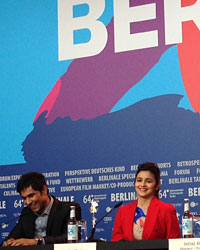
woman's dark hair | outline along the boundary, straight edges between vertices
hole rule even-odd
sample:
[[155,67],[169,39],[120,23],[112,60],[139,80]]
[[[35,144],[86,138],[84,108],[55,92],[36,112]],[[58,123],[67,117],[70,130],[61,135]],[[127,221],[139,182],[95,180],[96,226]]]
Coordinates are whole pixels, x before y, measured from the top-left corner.
[[26,174],[24,174],[22,175],[19,180],[17,184],[17,192],[21,194],[21,191],[25,189],[26,188],[30,187],[30,186],[35,190],[42,192],[45,184],[47,187],[44,175],[40,174],[42,173],[34,172],[30,172]]
[[[136,177],[134,178],[137,178],[137,175],[140,173],[138,172],[144,171],[148,171],[152,173],[154,175],[156,183],[156,186],[160,184],[160,170],[157,164],[152,162],[147,162],[143,163],[139,165],[138,164],[138,169],[136,173]],[[155,195],[158,199],[159,188],[157,191],[156,189]]]

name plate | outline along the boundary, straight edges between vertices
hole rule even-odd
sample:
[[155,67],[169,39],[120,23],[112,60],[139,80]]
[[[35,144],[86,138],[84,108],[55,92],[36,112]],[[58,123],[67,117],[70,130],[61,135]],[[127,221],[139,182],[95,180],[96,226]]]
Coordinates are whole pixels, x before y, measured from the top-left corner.
[[169,250],[200,250],[200,238],[185,238],[183,239],[169,239]]
[[54,250],[96,250],[96,243],[94,242],[90,242],[92,243],[76,243],[60,244],[55,244],[54,246]]

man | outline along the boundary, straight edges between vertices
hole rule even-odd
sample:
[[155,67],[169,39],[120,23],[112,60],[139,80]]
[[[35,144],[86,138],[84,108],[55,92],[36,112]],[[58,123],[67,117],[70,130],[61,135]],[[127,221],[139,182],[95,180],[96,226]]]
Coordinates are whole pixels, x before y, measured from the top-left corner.
[[3,246],[22,246],[42,244],[46,244],[63,243],[67,242],[67,223],[69,219],[70,215],[70,206],[75,204],[76,210],[76,219],[79,220],[81,219],[81,209],[78,203],[66,202],[61,202],[54,197],[50,196],[48,192],[48,188],[44,176],[40,173],[35,172],[31,172],[21,176],[18,182],[17,186],[17,190],[20,194],[23,199],[26,206],[22,211],[18,223],[10,233],[7,239],[3,242]]

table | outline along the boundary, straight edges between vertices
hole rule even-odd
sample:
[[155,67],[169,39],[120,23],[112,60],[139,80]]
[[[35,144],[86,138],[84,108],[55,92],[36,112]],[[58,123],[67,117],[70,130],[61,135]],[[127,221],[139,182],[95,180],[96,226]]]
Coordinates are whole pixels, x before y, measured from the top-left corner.
[[[97,242],[96,245],[96,249],[99,250],[135,250],[139,249],[146,250],[168,250],[168,240],[147,240],[143,241],[130,241],[110,242]],[[54,244],[51,244],[47,245],[30,246],[22,247],[11,247],[1,248],[0,246],[0,249],[5,250],[54,250],[58,244],[52,245]],[[62,249],[65,250],[65,248],[66,244],[62,244]],[[90,243],[85,243],[83,244],[87,244],[89,249]],[[71,244],[72,246],[72,250],[73,250],[73,244]]]

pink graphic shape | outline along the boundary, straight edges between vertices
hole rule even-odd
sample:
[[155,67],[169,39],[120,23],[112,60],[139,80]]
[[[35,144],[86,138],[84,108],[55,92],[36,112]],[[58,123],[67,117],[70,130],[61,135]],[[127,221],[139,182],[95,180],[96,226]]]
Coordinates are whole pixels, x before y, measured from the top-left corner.
[[[34,123],[40,115],[41,114],[45,111],[48,110],[49,112],[52,108],[56,100],[60,90],[61,86],[61,80],[59,79],[56,83],[52,90],[50,92],[45,99],[39,109],[34,119]],[[47,115],[48,117],[48,112]]]

